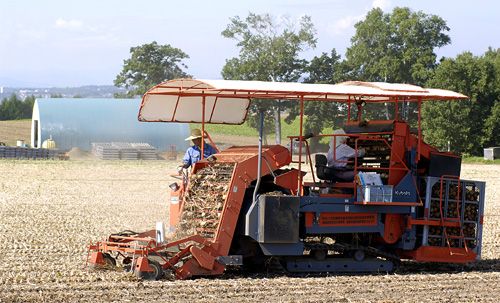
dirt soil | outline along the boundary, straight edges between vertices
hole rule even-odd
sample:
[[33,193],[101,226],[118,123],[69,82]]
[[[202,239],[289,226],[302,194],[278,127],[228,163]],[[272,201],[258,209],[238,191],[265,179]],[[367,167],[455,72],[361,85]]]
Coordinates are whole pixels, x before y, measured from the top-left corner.
[[[482,259],[466,264],[443,264],[416,262],[404,262],[404,266],[394,274],[334,275],[326,277],[292,277],[268,274],[246,274],[230,272],[216,278],[200,278],[184,281],[166,280],[154,281],[140,281],[129,273],[119,270],[92,271],[85,266],[88,244],[110,234],[124,230],[144,231],[154,229],[157,221],[168,222],[169,214],[168,208],[169,184],[176,180],[171,175],[183,154],[179,152],[177,161],[99,161],[89,152],[74,149],[68,152],[70,161],[0,159],[0,246],[2,253],[0,260],[0,302],[111,302],[115,301],[140,302],[158,301],[181,302],[385,302],[498,302],[500,295],[500,174],[500,165],[463,164],[461,179],[487,181],[483,237]],[[18,139],[29,143],[31,121],[0,122],[0,142],[15,145]],[[212,134],[212,139],[220,151],[234,145],[256,145],[259,141],[255,138]]]
[[7,145],[16,145],[18,140],[22,140],[29,145],[31,141],[31,127],[32,121],[0,121],[0,142],[4,142]]
[[154,229],[156,221],[168,222],[168,184],[175,180],[171,175],[178,161],[99,161],[0,160],[0,245],[2,252],[0,259],[0,302],[111,302],[116,301],[139,302],[159,301],[184,302],[443,302],[498,302],[500,292],[500,165],[462,165],[462,179],[487,181],[482,259],[465,265],[406,262],[403,268],[392,274],[350,275],[335,275],[327,277],[290,277],[279,275],[230,273],[214,278],[201,278],[184,281],[169,280],[151,281],[140,281],[128,273],[118,270],[92,271],[85,266],[88,244],[110,234],[124,230],[144,231]]

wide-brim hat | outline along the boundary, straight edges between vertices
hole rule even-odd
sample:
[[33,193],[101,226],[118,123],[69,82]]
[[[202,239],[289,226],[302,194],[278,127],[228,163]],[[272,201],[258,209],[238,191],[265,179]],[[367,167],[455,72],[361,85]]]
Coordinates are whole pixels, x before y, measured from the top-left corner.
[[[190,136],[185,139],[187,141],[195,139],[202,138],[202,133],[200,129],[192,129],[190,132]],[[204,137],[207,138],[206,134]]]
[[340,136],[342,135],[346,134],[345,133],[343,129],[338,129],[333,132],[334,133],[332,134],[337,136],[332,136],[330,143],[330,148],[334,148],[333,144],[335,144],[335,148],[336,147],[344,143],[349,138],[346,136]]

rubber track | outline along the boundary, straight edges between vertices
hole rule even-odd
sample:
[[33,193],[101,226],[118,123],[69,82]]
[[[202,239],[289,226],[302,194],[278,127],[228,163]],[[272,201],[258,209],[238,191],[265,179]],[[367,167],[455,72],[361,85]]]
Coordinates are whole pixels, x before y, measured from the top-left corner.
[[396,255],[371,247],[364,246],[358,245],[334,244],[328,245],[330,244],[318,243],[304,243],[305,250],[319,250],[321,249],[329,251],[345,252],[352,251],[356,251],[361,250],[367,255],[384,258],[393,262],[398,266],[401,264],[400,258]]
[[[358,245],[336,244],[331,245],[322,243],[304,243],[305,250],[317,250],[321,249],[329,251],[335,251],[341,253],[352,251],[353,252],[359,250],[363,251],[367,255],[383,258],[389,261],[392,261],[394,265],[393,272],[402,264],[400,258],[393,254],[376,249],[376,248]],[[270,262],[268,265],[268,271],[278,274],[285,274],[296,277],[313,276],[322,276],[340,273],[345,274],[354,274],[359,275],[359,272],[352,272],[352,273],[341,271],[343,272],[291,272],[287,271],[285,263],[292,260],[303,260],[307,258],[301,257],[295,258],[293,257],[289,258],[280,259],[285,262],[277,262],[276,257],[274,262]],[[307,259],[311,259],[309,256]]]

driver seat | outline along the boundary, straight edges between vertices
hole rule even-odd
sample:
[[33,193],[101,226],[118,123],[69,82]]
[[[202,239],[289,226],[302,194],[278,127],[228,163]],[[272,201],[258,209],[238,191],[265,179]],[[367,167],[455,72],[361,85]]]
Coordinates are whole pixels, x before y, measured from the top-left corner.
[[343,182],[347,181],[343,179],[336,176],[335,174],[337,170],[333,168],[327,166],[327,158],[325,155],[321,154],[316,154],[315,157],[315,164],[317,177],[321,180],[329,182]]

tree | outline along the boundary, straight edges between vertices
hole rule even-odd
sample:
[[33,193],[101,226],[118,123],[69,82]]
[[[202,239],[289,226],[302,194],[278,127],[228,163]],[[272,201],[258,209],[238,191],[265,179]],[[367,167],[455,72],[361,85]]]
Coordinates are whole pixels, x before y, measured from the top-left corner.
[[9,99],[5,98],[1,101],[0,106],[0,121],[7,120],[11,120],[30,119],[32,116],[32,111],[34,103],[36,99],[33,95],[27,97],[24,101],[20,99],[13,93]]
[[131,58],[124,60],[124,66],[122,72],[118,75],[114,81],[114,85],[118,87],[124,87],[130,90],[124,95],[119,94],[114,97],[128,97],[141,96],[154,86],[168,80],[179,78],[191,78],[192,76],[185,73],[182,69],[187,67],[181,60],[189,58],[189,56],[179,49],[168,45],[159,45],[154,40],[152,43],[130,48]]
[[[408,7],[402,8],[396,7],[391,14],[384,14],[380,8],[375,8],[369,12],[364,20],[359,22],[355,25],[356,33],[351,39],[352,46],[347,49],[346,56],[353,77],[362,81],[405,83],[421,86],[430,79],[437,65],[434,49],[450,44],[450,38],[445,32],[449,30],[444,20],[436,15],[428,15],[421,12],[412,12]],[[407,120],[415,120],[410,115],[416,113],[416,103],[406,103],[400,111]],[[379,109],[368,113],[375,119],[389,119],[385,113],[392,112],[391,106],[387,105],[385,109]]]
[[320,57],[314,57],[310,62],[307,68],[308,76],[304,80],[305,83],[310,83],[333,84],[346,81],[355,80],[350,73],[351,69],[346,61],[341,61],[341,55],[337,54],[336,50],[332,49],[330,56],[329,54],[323,52]]
[[421,12],[412,12],[408,7],[402,8],[396,7],[391,14],[384,14],[380,8],[375,8],[368,13],[365,20],[359,22],[355,25],[356,33],[351,40],[352,45],[347,49],[346,56],[353,69],[357,78],[367,81],[376,81],[422,85],[428,80],[436,66],[436,56],[434,49],[450,44],[450,37],[443,32],[450,31],[444,20],[435,15],[427,15]]
[[486,120],[484,127],[485,135],[483,139],[482,147],[489,147],[500,146],[500,103],[499,96],[495,102],[494,106],[491,109],[491,114]]
[[[321,134],[326,129],[341,127],[346,113],[346,105],[333,102],[328,102],[306,101],[304,104],[304,115],[307,116],[304,123],[305,133]],[[337,54],[336,50],[332,49],[331,54],[324,53],[319,57],[314,57],[308,66],[307,71],[309,76],[304,79],[304,83],[332,84],[346,81],[348,76],[348,72],[346,72],[346,63],[340,61],[341,56]],[[289,115],[285,118],[285,122],[289,123],[295,119],[300,113],[300,104],[296,101],[289,109]],[[313,138],[311,141],[311,149],[317,150],[319,147],[320,138]]]
[[490,48],[485,54],[485,59],[493,65],[495,77],[491,82],[489,88],[493,94],[492,99],[494,99],[494,103],[492,107],[489,115],[485,122],[484,129],[483,147],[500,146],[500,78],[500,49],[495,49]]
[[427,142],[436,143],[438,148],[446,149],[449,141],[453,150],[460,154],[480,155],[485,141],[496,140],[494,132],[488,138],[488,130],[498,125],[498,116],[494,116],[498,109],[498,72],[495,68],[495,62],[486,56],[479,57],[473,56],[470,52],[466,52],[453,59],[449,58],[442,61],[440,65],[436,70],[434,78],[428,81],[427,86],[432,87],[453,90],[469,96],[469,100],[463,100],[424,102],[422,109],[423,120],[422,125]]
[[[277,20],[269,14],[259,15],[250,12],[249,15],[244,21],[238,16],[231,18],[231,22],[222,33],[224,37],[236,40],[240,50],[239,58],[228,59],[221,73],[224,79],[245,80],[254,80],[278,82],[297,82],[307,67],[307,60],[299,59],[298,54],[310,47],[316,47],[315,29],[309,16],[304,16],[299,19],[297,25],[295,21],[287,17],[283,17]],[[265,117],[274,116],[276,131],[276,141],[279,145],[281,141],[280,116],[284,102],[279,100],[272,102],[268,99],[264,102],[252,102],[251,112],[256,113],[258,108],[265,107]],[[258,115],[250,115],[248,121],[250,125],[257,126]]]

